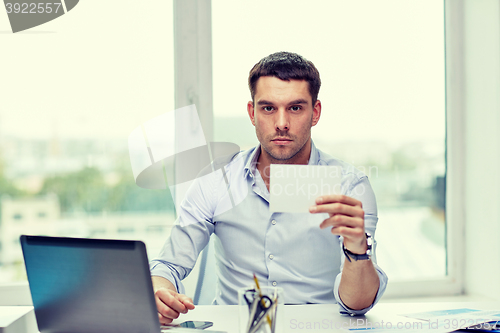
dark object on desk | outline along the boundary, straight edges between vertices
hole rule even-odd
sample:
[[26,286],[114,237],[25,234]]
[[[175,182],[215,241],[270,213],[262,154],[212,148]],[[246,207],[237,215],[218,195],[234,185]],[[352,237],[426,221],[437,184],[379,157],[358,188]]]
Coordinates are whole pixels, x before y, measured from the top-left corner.
[[276,320],[276,314],[278,301],[278,297],[277,293],[270,296],[262,294],[257,277],[254,273],[254,278],[257,288],[245,290],[242,294],[248,308],[249,313],[248,322],[245,332],[250,333],[254,333],[261,329],[265,325],[269,325],[271,333],[275,332]]
[[205,329],[210,327],[214,325],[213,324],[212,322],[202,321],[186,321],[178,325],[181,327],[188,328],[201,329]]
[[[161,326],[162,330],[161,332],[164,333],[199,333],[200,331],[199,329],[193,328],[187,328],[176,326]],[[228,333],[225,331],[219,331],[207,330],[206,333]]]
[[39,330],[43,333],[71,332],[75,333],[136,332],[159,333],[160,329],[145,245],[139,241],[106,240],[29,236],[21,236],[21,241],[28,279]]
[[462,332],[477,333],[481,332],[494,333],[500,333],[500,330],[491,330],[476,328],[464,328],[462,329],[454,331],[457,332]]
[[500,321],[489,321],[491,322],[487,322],[471,326],[459,330],[456,332],[462,332],[477,333],[481,332],[494,333],[500,333]]

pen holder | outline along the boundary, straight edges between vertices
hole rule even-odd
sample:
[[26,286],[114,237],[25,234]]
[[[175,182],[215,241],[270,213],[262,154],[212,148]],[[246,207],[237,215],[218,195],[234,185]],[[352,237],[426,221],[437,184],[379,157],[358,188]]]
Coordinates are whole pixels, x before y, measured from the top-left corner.
[[284,304],[283,289],[279,287],[261,287],[260,292],[253,288],[238,289],[239,311],[239,321],[240,333],[283,333],[283,308]]

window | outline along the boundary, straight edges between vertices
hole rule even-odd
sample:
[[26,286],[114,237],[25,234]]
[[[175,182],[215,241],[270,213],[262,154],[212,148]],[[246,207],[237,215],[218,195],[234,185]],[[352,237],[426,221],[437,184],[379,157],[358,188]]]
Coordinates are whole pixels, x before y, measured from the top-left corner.
[[246,103],[251,97],[246,83],[249,71],[258,60],[271,53],[284,50],[299,53],[315,63],[321,75],[322,83],[319,98],[322,102],[322,114],[318,125],[312,129],[313,140],[318,148],[353,165],[368,175],[377,197],[379,216],[376,238],[379,244],[377,251],[378,262],[393,282],[440,279],[447,277],[447,258],[445,241],[446,147],[444,6],[442,1],[396,1],[388,0],[348,2],[344,1],[314,1],[305,6],[297,1],[257,1],[236,3],[228,1],[212,1],[213,50],[214,132],[216,141],[236,141],[244,150],[258,143],[246,111]]
[[[18,238],[21,233],[43,234],[59,236],[116,238],[133,236],[146,242],[150,257],[156,256],[169,233],[147,238],[147,226],[172,225],[174,220],[173,202],[168,191],[141,189],[135,185],[128,155],[128,134],[143,122],[174,109],[173,68],[173,1],[152,0],[146,5],[134,1],[111,0],[100,3],[82,1],[66,15],[40,26],[2,38],[2,47],[11,51],[2,55],[0,89],[3,93],[0,111],[0,191],[2,195],[0,210],[0,285],[26,279]],[[9,22],[4,12],[0,21],[0,31],[10,31]]]
[[[445,113],[444,6],[440,0],[312,1],[305,6],[302,1],[263,1],[241,2],[212,0],[212,32],[200,29],[176,40],[176,52],[213,40],[213,115],[205,108],[198,108],[204,128],[214,125],[213,140],[234,142],[244,150],[258,143],[246,112],[246,103],[250,98],[246,83],[248,72],[257,60],[275,51],[286,50],[296,52],[313,61],[320,71],[323,83],[320,94],[323,108],[321,121],[313,130],[313,138],[319,149],[353,164],[368,175],[376,193],[379,206],[378,243],[378,261],[390,277],[390,283],[401,282],[395,289],[401,296],[420,281],[426,280],[417,291],[422,295],[441,290],[450,273],[456,258],[446,245],[446,234],[456,234],[455,220],[445,222],[446,200],[451,194],[445,191],[450,175],[446,167],[446,144],[460,145],[445,135],[445,121],[453,116]],[[173,27],[172,1],[153,0],[148,5],[113,0],[99,3],[99,11],[83,2],[62,20],[49,23],[6,40],[5,48],[17,51],[4,55],[0,89],[11,93],[3,97],[0,112],[0,191],[14,200],[36,196],[47,211],[47,233],[83,237],[119,237],[118,230],[133,224],[134,235],[146,241],[150,257],[157,254],[166,236],[151,234],[154,229],[168,233],[174,221],[173,203],[168,192],[138,189],[133,182],[126,144],[127,135],[141,123],[174,108]],[[2,214],[0,223],[0,284],[18,279],[21,264],[15,267],[6,261],[12,239],[4,239],[6,218]],[[190,4],[177,1],[176,21],[191,19]],[[412,241],[413,246],[404,245],[421,270],[409,265],[408,256],[395,241]],[[198,20],[206,20],[210,10],[199,10]],[[35,65],[31,65],[33,48],[39,49]],[[187,101],[197,93],[186,89]],[[200,80],[211,81],[205,74]]]

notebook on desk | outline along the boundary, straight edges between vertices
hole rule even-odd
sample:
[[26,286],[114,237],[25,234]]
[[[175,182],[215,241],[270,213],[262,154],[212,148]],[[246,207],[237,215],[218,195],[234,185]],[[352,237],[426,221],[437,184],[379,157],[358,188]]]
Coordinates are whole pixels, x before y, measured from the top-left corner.
[[108,240],[32,236],[22,235],[21,242],[28,279],[38,326],[41,333],[57,333],[124,332],[159,333],[160,329],[145,245],[139,241]]

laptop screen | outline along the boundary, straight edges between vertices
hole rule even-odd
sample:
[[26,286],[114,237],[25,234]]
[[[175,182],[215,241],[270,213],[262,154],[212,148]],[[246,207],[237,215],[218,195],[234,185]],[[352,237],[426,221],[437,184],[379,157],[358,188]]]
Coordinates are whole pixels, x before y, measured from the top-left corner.
[[160,330],[145,245],[139,241],[108,240],[31,236],[21,236],[21,241],[28,279],[39,330],[43,333],[82,332],[133,332],[158,333]]

